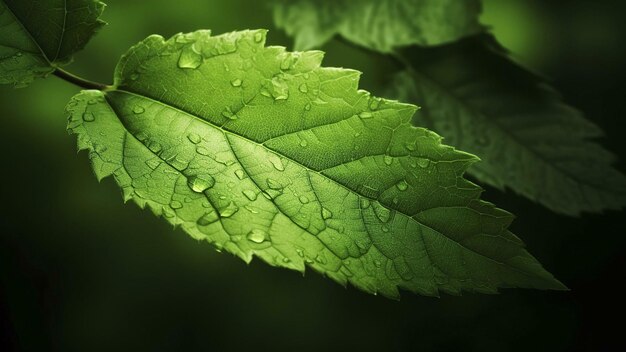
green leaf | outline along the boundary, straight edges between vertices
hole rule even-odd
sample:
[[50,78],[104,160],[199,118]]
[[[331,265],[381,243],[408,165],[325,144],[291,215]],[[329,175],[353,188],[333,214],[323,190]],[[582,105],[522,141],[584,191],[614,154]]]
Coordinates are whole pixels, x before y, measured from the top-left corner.
[[319,47],[336,35],[340,35],[352,42],[370,49],[383,52],[391,52],[394,48],[411,45],[431,46],[451,42],[463,37],[481,32],[485,28],[477,22],[481,11],[480,0],[410,0],[324,0],[320,1],[306,0],[276,0],[274,15],[276,25],[295,38],[295,46],[298,51]]
[[64,65],[70,62],[74,53],[82,49],[88,41],[105,22],[98,19],[104,8],[104,4],[95,0],[40,0],[36,1],[14,0],[0,0],[0,84],[12,84],[18,87],[23,87],[29,84],[36,78],[43,77],[54,71],[56,67]]
[[[423,41],[424,38],[447,38],[452,41],[468,35],[479,33],[485,29],[477,24],[480,6],[474,2],[456,1],[379,1],[323,2],[319,7],[309,0],[285,1],[275,9],[275,22],[295,38],[296,47],[314,47],[322,44],[338,33],[354,44],[364,46],[374,51],[397,55],[392,49],[412,44],[410,48],[401,50],[400,58],[408,70],[398,75],[391,87],[390,96],[413,102],[423,107],[413,122],[443,135],[450,144],[480,156],[484,161],[470,167],[469,172],[480,181],[501,189],[509,188],[557,212],[569,215],[623,208],[626,203],[626,178],[612,167],[615,157],[592,140],[602,135],[602,131],[573,108],[563,103],[558,93],[541,78],[512,62],[502,47],[489,34],[480,34],[438,47],[426,48],[425,44],[442,44],[447,40]],[[415,16],[405,16],[414,10],[432,21],[421,21]],[[411,31],[410,25],[420,30]],[[395,10],[398,16],[389,16]]]
[[462,290],[493,293],[500,287],[564,289],[523,247],[522,242],[507,229],[513,216],[479,199],[481,189],[463,178],[463,172],[477,158],[441,144],[441,138],[432,132],[410,125],[415,106],[380,99],[358,89],[359,71],[319,67],[324,53],[317,51],[291,53],[280,47],[264,47],[266,31],[256,30],[211,37],[208,31],[180,34],[166,41],[161,36],[151,36],[134,47],[119,62],[115,78],[116,89],[105,91],[83,91],[68,104],[70,131],[78,136],[78,148],[87,150],[98,179],[113,175],[126,198],[179,226],[194,238],[206,241],[249,262],[254,254],[272,265],[304,272],[306,265],[342,284],[349,283],[368,292],[398,297],[398,287],[421,294],[458,293]]
[[542,78],[527,71],[510,60],[505,52],[490,35],[483,35],[438,48],[410,48],[401,53],[408,67],[407,71],[397,75],[390,96],[419,104],[423,108],[415,115],[414,124],[432,129],[446,138],[446,142],[480,156],[482,161],[472,166],[468,171],[480,181],[502,189],[507,187],[560,213],[574,215],[584,211],[597,212],[606,209],[621,209],[626,203],[626,178],[611,166],[615,157],[593,141],[603,133],[598,127],[584,118],[580,112],[563,103],[559,95]]

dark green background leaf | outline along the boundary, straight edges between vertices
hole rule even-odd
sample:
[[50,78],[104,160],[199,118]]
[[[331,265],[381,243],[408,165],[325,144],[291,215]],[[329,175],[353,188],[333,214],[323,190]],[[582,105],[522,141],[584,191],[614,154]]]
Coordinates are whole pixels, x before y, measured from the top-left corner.
[[542,204],[554,211],[570,215],[578,215],[582,212],[597,212],[607,209],[621,209],[626,203],[626,177],[612,167],[615,157],[594,141],[604,134],[597,126],[584,118],[580,112],[564,103],[558,93],[541,78],[513,62],[491,36],[483,35],[439,48],[410,48],[401,53],[409,68],[396,76],[396,80],[390,84],[391,96],[418,104],[423,108],[415,115],[414,124],[432,129],[445,137],[447,143],[480,156],[482,161],[469,168],[469,173],[482,182],[501,189],[507,188]]
[[420,45],[427,46],[444,44],[466,36],[481,32],[484,28],[478,22],[481,6],[479,0],[320,0],[277,0],[274,15],[276,25],[295,38],[295,49],[302,50],[319,47],[336,35],[340,35],[353,42],[370,49],[390,53],[394,48],[410,45]]
[[89,40],[104,23],[99,18],[104,8],[104,4],[96,0],[0,0],[0,84],[12,84],[19,87],[27,85],[38,77],[42,77],[54,71],[55,67],[64,65],[71,61],[73,54],[84,47]]
[[[484,30],[480,27],[474,31],[458,24],[478,22],[480,11],[459,11],[461,6],[474,6],[464,2],[400,1],[390,8],[405,13],[417,12],[431,16],[437,14],[441,17],[432,23],[407,16],[406,22],[420,27],[419,33],[395,25],[398,21],[384,11],[380,17],[372,7],[384,7],[392,2],[376,2],[367,7],[364,2],[350,2],[350,6],[341,2],[317,6],[306,0],[285,2],[276,12],[275,18],[278,26],[294,37],[297,46],[304,42],[319,46],[330,40],[337,31],[352,44],[366,47],[375,52],[390,53],[395,49],[400,50],[400,60],[407,70],[390,84],[390,96],[409,101],[425,109],[414,120],[417,125],[433,129],[447,139],[447,143],[477,155],[483,160],[468,171],[481,182],[502,189],[509,188],[557,212],[569,215],[578,215],[582,212],[599,212],[606,209],[619,210],[626,204],[626,177],[613,168],[614,156],[592,140],[602,136],[602,131],[577,111],[563,102],[558,93],[541,78],[509,60],[506,51],[491,35],[483,34],[464,40],[461,35],[450,38],[461,42],[428,49],[421,39],[428,34],[439,35],[442,28],[456,28],[458,34],[474,34]],[[367,16],[357,11],[365,8],[367,14],[389,25],[355,26],[340,27],[342,23],[365,23]],[[317,27],[330,28],[336,26],[343,28],[309,40],[311,33],[326,33]],[[383,45],[375,42],[380,38],[404,38],[404,35],[415,40],[395,40]]]

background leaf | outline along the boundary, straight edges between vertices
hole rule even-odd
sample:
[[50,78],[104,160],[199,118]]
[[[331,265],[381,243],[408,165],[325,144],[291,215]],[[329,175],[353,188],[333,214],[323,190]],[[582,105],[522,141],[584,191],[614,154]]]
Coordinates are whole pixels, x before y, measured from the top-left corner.
[[597,212],[607,209],[621,209],[626,203],[626,177],[611,166],[616,158],[592,140],[604,135],[598,127],[584,118],[580,112],[563,103],[558,93],[541,78],[511,61],[502,47],[490,35],[482,35],[442,47],[428,49],[415,47],[404,50],[401,54],[409,69],[399,74],[390,86],[390,96],[417,103],[423,108],[414,118],[414,124],[432,129],[445,137],[447,142],[482,157],[482,161],[472,166],[468,172],[480,181],[500,189],[507,187],[558,212],[570,215],[579,215],[582,211]]
[[463,290],[493,293],[500,287],[523,287],[547,289],[565,289],[524,250],[522,242],[507,230],[513,216],[478,199],[482,190],[462,178],[464,171],[476,158],[440,144],[440,136],[409,124],[416,107],[377,98],[358,88],[358,71],[320,67],[322,52],[288,53],[281,47],[264,47],[266,31],[245,31],[210,37],[208,30],[174,36],[167,41],[153,35],[131,49],[119,63],[115,80],[117,89],[104,93],[93,91],[82,92],[69,104],[71,131],[78,135],[79,149],[87,149],[98,178],[114,175],[127,200],[131,199],[182,228],[194,238],[203,239],[249,262],[254,254],[272,265],[303,271],[305,264],[342,284],[350,283],[367,292],[398,298],[397,287],[427,295],[437,295],[441,291],[458,294]]
[[12,84],[18,87],[26,86],[36,78],[44,76],[54,71],[55,67],[61,66],[70,62],[74,53],[84,47],[89,40],[105,23],[98,19],[106,5],[96,0],[68,0],[64,1],[46,0],[31,1],[17,0],[0,0],[0,84]]
[[480,4],[478,0],[356,0],[324,0],[320,1],[302,0],[278,0],[274,9],[274,18],[277,26],[295,38],[295,47],[298,51],[319,47],[336,35],[340,35],[348,40],[364,47],[383,52],[390,52],[397,47],[411,45],[437,45],[453,41],[463,37],[481,32],[484,28],[479,24]]
[[[450,144],[478,155],[483,161],[469,168],[469,173],[483,183],[502,189],[508,188],[557,212],[574,216],[584,212],[599,212],[606,209],[619,210],[626,206],[626,177],[613,168],[614,156],[592,140],[604,134],[600,129],[562,101],[559,95],[544,79],[514,63],[507,56],[506,50],[491,36],[485,33],[464,39],[457,35],[458,42],[428,49],[420,40],[426,32],[437,36],[442,28],[458,28],[459,17],[478,23],[479,11],[457,11],[459,6],[467,6],[467,2],[441,3],[399,1],[406,6],[401,13],[415,12],[425,14],[433,10],[440,15],[438,21],[422,23],[419,19],[407,18],[407,22],[417,25],[424,24],[419,34],[397,26],[395,19],[375,15],[377,11],[366,12],[387,25],[373,26],[364,28],[384,28],[383,38],[413,38],[414,42],[405,39],[386,43],[366,43],[363,38],[380,38],[371,31],[367,36],[362,28],[347,25],[342,31],[326,32],[326,36],[310,40],[308,33],[317,33],[319,23],[341,23],[343,18],[363,18],[363,14],[355,16],[355,8],[361,8],[362,3],[352,1],[354,8],[339,5],[315,6],[305,0],[278,7],[274,21],[294,37],[297,46],[306,41],[320,46],[338,33],[355,45],[363,46],[375,52],[389,53],[399,58],[406,71],[396,76],[396,80],[390,84],[389,96],[409,101],[425,109],[413,120],[417,125],[430,128],[445,137]],[[473,34],[485,30],[482,26],[476,32],[466,30],[458,33]],[[305,20],[312,16],[317,20]]]

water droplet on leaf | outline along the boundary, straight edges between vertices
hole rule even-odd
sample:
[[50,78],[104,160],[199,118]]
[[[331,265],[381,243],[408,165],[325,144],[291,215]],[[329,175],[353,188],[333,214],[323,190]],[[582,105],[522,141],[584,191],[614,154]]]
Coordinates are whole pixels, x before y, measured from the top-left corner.
[[153,141],[148,144],[148,147],[152,152],[156,153],[160,152],[162,148],[160,144],[157,142]]
[[235,39],[234,36],[229,38],[227,34],[226,37],[221,37],[219,42],[216,43],[214,48],[217,52],[217,53],[221,55],[229,53],[231,53],[237,50],[237,45],[235,41],[232,39]]
[[200,193],[214,186],[216,180],[212,176],[208,175],[204,175],[202,176],[194,176],[189,178],[188,184],[191,189],[195,192]]
[[162,215],[166,218],[174,218],[176,215],[176,213],[169,208],[165,207],[163,207],[162,210]]
[[386,223],[390,220],[391,214],[390,210],[377,203],[374,204],[378,204],[375,208],[374,206],[374,211],[376,215],[381,222]]
[[281,70],[287,70],[291,67],[295,60],[295,57],[291,54],[288,53],[284,60],[282,61],[280,66]]
[[270,93],[274,100],[287,100],[289,96],[289,88],[286,82],[282,78],[278,77],[273,77],[271,81],[271,91]]
[[181,34],[177,34],[174,39],[176,43],[183,44],[189,43],[189,39],[187,39],[187,38],[184,34],[180,33]]
[[98,153],[102,153],[106,151],[107,149],[107,147],[101,144],[97,143],[93,146],[95,152]]
[[196,151],[197,153],[204,156],[208,156],[209,154],[209,150],[204,147],[200,147],[202,146],[198,147],[197,146]]
[[280,189],[269,189],[265,192],[263,193],[264,197],[268,199],[269,200],[275,199],[277,197],[282,194],[282,185]]
[[240,209],[231,201],[227,206],[222,209],[220,209],[220,216],[226,218],[230,217],[238,211]]
[[194,144],[197,144],[201,142],[201,137],[197,134],[193,133],[189,133],[187,137],[190,142]]
[[197,69],[201,65],[203,60],[202,55],[196,52],[190,47],[186,47],[181,53],[178,62],[178,67],[184,69]]
[[251,201],[255,201],[257,198],[257,193],[251,190],[244,190],[242,192],[246,198],[247,198]]
[[262,32],[259,32],[255,33],[254,37],[254,41],[258,43],[259,43],[263,40],[263,36],[264,37]]
[[157,169],[158,167],[161,163],[162,162],[157,159],[150,159],[145,162],[148,167],[153,170]]
[[280,157],[274,154],[270,154],[268,158],[270,162],[276,170],[280,171],[284,171],[285,169],[285,167]]
[[379,108],[381,101],[381,100],[382,99],[373,97],[370,99],[369,106],[371,110],[376,110]]
[[259,214],[259,211],[255,207],[248,205],[247,205],[243,207],[251,213],[254,214]]
[[235,174],[237,178],[241,180],[245,178],[246,175],[244,171],[240,169],[239,169],[235,171]]
[[258,229],[254,229],[248,233],[247,238],[250,241],[258,244],[262,243],[268,239],[267,233],[263,231]]
[[189,161],[185,159],[182,156],[178,155],[173,158],[168,159],[169,164],[174,168],[177,170],[181,171],[187,169],[189,165]]
[[148,139],[148,135],[145,132],[141,131],[134,136],[140,141],[144,141]]
[[279,182],[271,178],[268,178],[267,181],[267,187],[274,190],[279,190],[283,189],[283,185]]
[[222,113],[223,116],[229,119],[233,120],[237,119],[237,115],[233,113],[231,109],[230,108],[226,108]]
[[416,162],[418,163],[416,164],[422,168],[427,168],[430,164],[430,160],[425,158],[417,158]]
[[362,119],[368,119],[373,117],[373,114],[371,112],[365,111],[360,113],[359,112],[359,117]]
[[371,245],[371,241],[367,239],[360,238],[355,241],[358,248],[365,252],[369,247]]
[[204,215],[200,218],[197,220],[197,224],[201,226],[206,226],[217,221],[219,218],[217,214],[213,211],[211,211],[211,212]]
[[82,116],[83,120],[87,122],[91,122],[95,120],[95,117],[93,113],[89,112],[85,112]]

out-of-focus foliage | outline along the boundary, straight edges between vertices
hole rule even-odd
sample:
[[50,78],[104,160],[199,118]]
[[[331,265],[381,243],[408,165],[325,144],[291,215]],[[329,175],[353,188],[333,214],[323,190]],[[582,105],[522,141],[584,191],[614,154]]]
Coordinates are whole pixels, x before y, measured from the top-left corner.
[[419,102],[422,108],[415,117],[414,124],[435,130],[446,138],[446,142],[482,157],[482,161],[472,166],[470,173],[482,182],[501,189],[507,187],[558,212],[570,215],[579,215],[582,211],[597,212],[607,209],[621,209],[626,202],[626,178],[612,167],[614,156],[592,140],[604,134],[597,126],[584,118],[580,112],[563,103],[558,93],[540,77],[527,71],[510,60],[503,49],[487,34],[435,49],[428,49],[415,47],[402,51],[400,55],[406,60],[407,70],[398,74],[390,87],[390,96],[406,101]]
[[[405,67],[390,86],[390,97],[405,99],[423,107],[423,112],[417,115],[414,123],[437,131],[452,144],[479,156],[483,161],[470,168],[468,172],[482,182],[502,189],[509,188],[557,212],[576,216],[582,212],[597,212],[607,209],[621,209],[626,203],[626,177],[613,168],[614,156],[593,140],[603,134],[599,128],[584,118],[578,111],[562,102],[559,95],[544,79],[514,63],[508,58],[506,50],[487,34],[481,34],[440,47],[428,48],[421,40],[423,33],[418,35],[393,25],[365,27],[371,32],[350,26],[336,32],[355,44],[383,53],[391,52]],[[318,29],[319,23],[343,23],[337,18],[355,18],[364,20],[365,16],[348,7],[333,6],[333,12],[322,6],[314,6],[311,0],[302,0],[295,2],[286,2],[276,13],[276,23],[296,38],[296,43],[302,42]],[[458,23],[459,12],[456,6],[439,7],[440,26],[432,24],[421,27],[426,32],[439,33],[440,27]],[[382,38],[395,38],[413,35],[414,41],[405,40],[388,45],[364,44],[362,38],[380,38],[374,34],[378,28],[386,28]],[[428,2],[402,1],[407,8],[402,13],[428,13],[433,10]],[[465,11],[464,19],[478,22],[479,11]],[[308,41],[320,45],[334,36],[330,34],[316,41]],[[359,2],[351,2],[356,9]],[[387,23],[396,23],[390,19],[386,19]],[[456,2],[457,6],[466,2]]]
[[318,1],[305,0],[276,0],[274,11],[274,18],[277,26],[283,29],[295,39],[295,47],[298,51],[319,47],[336,35],[340,35],[348,40],[364,47],[383,52],[391,52],[395,48],[402,46],[415,45],[427,46],[444,44],[482,31],[483,27],[479,24],[480,4],[478,0],[325,0]]
[[69,0],[61,2],[53,0],[26,1],[22,0],[0,0],[0,84],[11,84],[17,87],[24,87],[31,83],[35,78],[45,76],[53,71],[56,67],[64,65],[70,62],[74,53],[84,47],[89,40],[104,23],[99,18],[104,8],[104,4],[96,0]]

